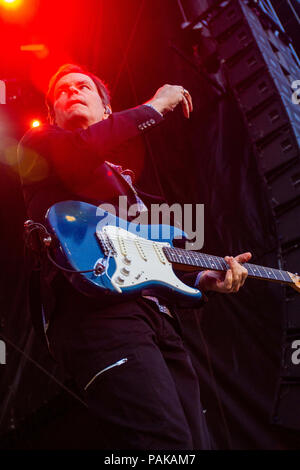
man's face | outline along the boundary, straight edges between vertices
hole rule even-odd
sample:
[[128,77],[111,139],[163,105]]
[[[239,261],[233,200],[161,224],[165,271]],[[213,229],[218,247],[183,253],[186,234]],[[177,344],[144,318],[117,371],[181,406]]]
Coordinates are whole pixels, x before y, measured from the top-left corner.
[[68,129],[85,128],[108,117],[105,113],[103,104],[94,82],[89,76],[81,73],[69,73],[58,80],[55,86],[54,93],[54,102],[53,104],[56,124],[61,128]]

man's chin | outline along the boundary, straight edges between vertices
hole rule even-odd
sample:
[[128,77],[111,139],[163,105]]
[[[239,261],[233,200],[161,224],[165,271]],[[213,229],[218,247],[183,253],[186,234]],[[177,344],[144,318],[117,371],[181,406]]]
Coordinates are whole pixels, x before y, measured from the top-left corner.
[[87,115],[81,112],[72,112],[68,117],[64,124],[64,128],[69,130],[73,130],[77,128],[87,128],[88,126],[89,120]]
[[74,103],[73,103],[70,105],[69,105],[67,109],[69,110],[73,110],[77,108],[82,109],[83,107],[85,108],[87,107],[84,103],[76,102]]

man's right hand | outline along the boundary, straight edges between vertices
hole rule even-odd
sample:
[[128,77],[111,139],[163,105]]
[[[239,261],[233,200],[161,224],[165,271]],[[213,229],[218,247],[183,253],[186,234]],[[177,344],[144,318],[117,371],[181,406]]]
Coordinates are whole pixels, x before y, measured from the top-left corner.
[[169,85],[167,84],[162,87],[158,89],[153,98],[145,104],[150,104],[160,113],[164,114],[175,109],[177,105],[181,103],[183,111],[185,117],[188,118],[193,109],[192,99],[188,91],[183,88],[185,87],[174,85]]

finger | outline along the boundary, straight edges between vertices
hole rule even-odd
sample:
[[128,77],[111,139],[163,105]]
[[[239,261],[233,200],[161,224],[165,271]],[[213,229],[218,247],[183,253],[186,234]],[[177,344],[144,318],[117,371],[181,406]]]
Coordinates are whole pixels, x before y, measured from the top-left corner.
[[226,275],[224,281],[224,287],[227,292],[231,292],[232,286],[232,279],[233,281],[232,274],[232,270],[230,269],[228,269],[226,273]]
[[252,256],[253,255],[249,252],[245,252],[245,253],[240,254],[235,257],[235,260],[240,263],[244,263],[250,260]]
[[193,105],[191,96],[189,92],[183,87],[182,87],[181,91],[183,95],[187,101],[188,103],[189,111],[192,112],[193,110]]
[[242,280],[243,267],[237,262],[235,258],[231,257],[230,258],[229,263],[231,271],[232,271],[232,288],[233,292],[237,292],[239,290]]
[[193,103],[192,98],[190,94],[188,94],[188,99],[190,110],[190,112],[193,112]]
[[188,101],[184,95],[182,95],[182,105],[184,116],[187,118],[189,118],[189,115],[190,113]]
[[242,286],[243,286],[248,276],[248,272],[247,269],[243,268],[242,277],[241,287]]
[[[226,257],[224,258],[228,266],[227,269],[225,278],[224,283],[225,285],[225,279],[226,281],[226,287],[229,287],[231,290],[232,284],[232,273],[231,269],[232,261],[232,257],[228,256],[224,256]],[[230,287],[229,284],[229,278],[230,280]]]
[[192,98],[190,94],[186,89],[184,92],[184,95],[188,102],[189,107],[189,111],[191,112],[193,111],[193,107]]
[[239,280],[237,284],[234,287],[235,290],[236,288],[236,292],[243,286],[248,276],[248,271],[245,267],[240,264],[236,262],[237,266],[236,269],[236,273],[238,277],[239,275]]

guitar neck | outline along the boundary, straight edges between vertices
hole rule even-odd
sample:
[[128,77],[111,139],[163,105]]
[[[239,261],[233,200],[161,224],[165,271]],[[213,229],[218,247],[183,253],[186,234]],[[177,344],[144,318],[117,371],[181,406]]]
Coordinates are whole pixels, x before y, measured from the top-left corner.
[[[188,267],[203,270],[227,271],[229,267],[223,258],[193,251],[170,247],[164,247],[163,250],[168,260],[177,267],[183,269]],[[283,283],[292,284],[293,282],[288,271],[284,271],[278,269],[260,266],[248,263],[244,263],[243,265],[248,271],[248,277],[257,279]]]

